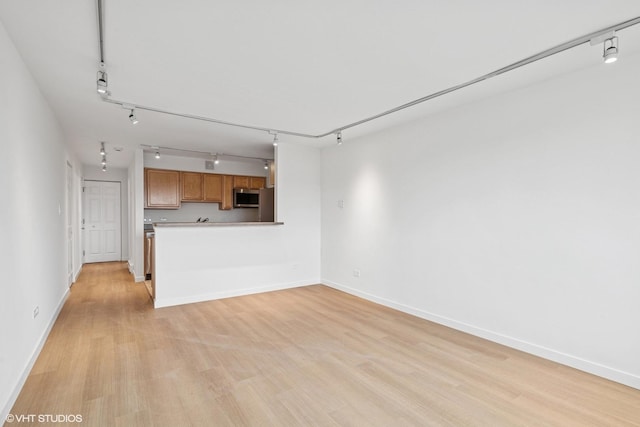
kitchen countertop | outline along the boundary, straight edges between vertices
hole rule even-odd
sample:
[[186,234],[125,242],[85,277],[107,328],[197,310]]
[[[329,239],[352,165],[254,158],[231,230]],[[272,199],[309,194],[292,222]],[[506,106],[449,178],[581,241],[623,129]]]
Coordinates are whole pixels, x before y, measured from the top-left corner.
[[152,227],[214,227],[237,226],[264,226],[283,225],[283,222],[155,222]]

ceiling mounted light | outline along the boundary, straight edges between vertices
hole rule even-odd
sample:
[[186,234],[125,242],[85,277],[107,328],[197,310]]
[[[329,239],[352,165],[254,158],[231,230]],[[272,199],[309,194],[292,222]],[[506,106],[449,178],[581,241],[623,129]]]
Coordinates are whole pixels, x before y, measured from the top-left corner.
[[214,157],[214,164],[217,165],[220,163],[218,156],[218,155],[217,153]]
[[[106,72],[100,69],[97,73],[97,92],[102,96],[106,96],[109,94],[108,89],[108,77]],[[101,66],[104,67],[103,63]]]
[[107,161],[106,158],[106,154],[102,156],[102,159],[101,164],[104,166],[106,166]]
[[105,147],[105,143],[103,142],[101,142],[100,155],[104,156],[106,154]]
[[274,135],[273,146],[276,147],[278,146],[278,135],[276,132]]
[[131,109],[130,112],[129,119],[133,125],[137,124],[139,122],[135,114],[135,109]]
[[605,40],[603,44],[603,56],[604,62],[608,64],[617,61],[618,57],[618,37],[614,36]]
[[338,131],[336,135],[337,139],[337,145],[342,145],[342,135],[341,131]]
[[159,150],[158,149],[155,153],[155,159],[160,159],[161,157]]
[[107,171],[107,168],[105,163],[102,168],[102,171],[105,172]]
[[264,163],[264,169],[267,170],[269,169],[269,164],[267,160],[265,160]]

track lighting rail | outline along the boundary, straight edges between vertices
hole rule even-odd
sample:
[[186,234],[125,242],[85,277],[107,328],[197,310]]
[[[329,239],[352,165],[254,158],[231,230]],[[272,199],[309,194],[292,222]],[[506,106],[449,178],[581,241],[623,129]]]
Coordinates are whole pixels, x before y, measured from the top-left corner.
[[[278,134],[317,139],[325,137],[333,134],[339,137],[341,143],[341,132],[417,105],[495,77],[591,41],[600,38],[605,35],[627,28],[640,23],[640,16],[626,21],[589,33],[558,45],[468,81],[433,93],[382,112],[319,134],[311,134],[280,129],[263,127],[231,122],[219,119],[166,110],[159,108],[110,99],[108,95],[102,97],[103,101],[129,108],[132,108],[224,125],[264,132],[271,134]],[[101,63],[104,64],[104,57],[102,7],[103,0],[97,0],[99,23],[98,27],[99,33]]]
[[121,106],[126,109],[135,109],[148,111],[192,119],[214,123],[224,125],[231,126],[253,130],[267,132],[271,134],[275,133],[310,138],[317,138],[318,136],[290,131],[271,128],[253,126],[249,125],[231,122],[213,118],[166,110],[154,107],[117,100],[105,97],[102,97],[103,101]]
[[103,67],[105,62],[104,53],[104,28],[103,5],[103,0],[97,0],[97,17],[98,25],[99,49],[100,63]]
[[208,159],[213,157],[217,160],[222,157],[229,158],[236,158],[248,160],[255,160],[265,162],[274,160],[273,158],[263,157],[257,157],[218,152],[214,153],[195,150],[175,148],[160,146],[142,144],[139,146],[148,152],[160,153],[160,150],[167,152],[176,152],[184,154],[187,153],[196,157]]

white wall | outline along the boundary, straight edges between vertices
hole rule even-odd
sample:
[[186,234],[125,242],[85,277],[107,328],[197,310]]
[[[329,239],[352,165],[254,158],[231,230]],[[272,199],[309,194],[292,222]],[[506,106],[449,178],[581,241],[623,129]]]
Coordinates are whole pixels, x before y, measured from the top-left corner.
[[156,308],[173,305],[318,283],[320,279],[320,154],[318,149],[282,143],[278,148],[278,186],[276,198],[278,205],[278,220],[285,225],[267,225],[220,227],[207,226],[174,228],[170,227],[156,227]]
[[459,108],[353,141],[344,133],[345,145],[322,150],[322,276],[325,283],[402,310],[640,388],[640,309],[640,166],[640,111],[639,94],[640,56],[626,56],[612,66],[600,65]]
[[[67,270],[66,216],[71,215],[74,235],[78,235],[78,210],[80,166],[66,149],[60,127],[6,32],[4,27],[0,22],[0,68],[2,76],[0,80],[0,138],[3,153],[0,157],[0,193],[3,197],[3,207],[0,211],[0,270],[2,277],[0,284],[0,398],[0,419],[4,420],[15,400],[68,293]],[[67,208],[66,191],[67,161],[73,168],[73,203]],[[77,249],[71,256],[75,261],[74,269],[79,269]],[[34,310],[37,306],[40,312],[34,319]]]
[[127,187],[129,210],[128,221],[130,230],[128,243],[129,251],[129,270],[134,277],[135,282],[139,282],[145,280],[144,267],[144,245],[143,241],[144,235],[144,178],[143,153],[141,149],[137,149],[128,170],[128,189]]

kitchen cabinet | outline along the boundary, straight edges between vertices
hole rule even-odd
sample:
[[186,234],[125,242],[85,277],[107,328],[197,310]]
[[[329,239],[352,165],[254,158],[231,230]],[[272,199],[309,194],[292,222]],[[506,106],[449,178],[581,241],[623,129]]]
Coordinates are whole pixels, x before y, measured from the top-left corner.
[[234,183],[233,187],[236,188],[254,189],[258,189],[265,188],[266,184],[266,177],[248,176],[234,176]]
[[264,177],[257,177],[251,176],[249,182],[249,188],[252,189],[261,189],[266,187],[266,178]]
[[189,202],[205,202],[218,203],[222,202],[223,186],[223,175],[205,173],[189,172],[181,172],[182,201]]
[[182,195],[181,200],[184,201],[203,201],[204,195],[203,178],[203,174],[194,172],[181,172],[180,176],[181,180]]
[[223,175],[203,173],[202,175],[203,183],[203,200],[206,202],[223,202],[223,185],[224,177]]
[[150,260],[150,244],[149,239],[147,235],[147,231],[145,230],[143,238],[144,242],[144,270],[145,280],[149,280],[151,275],[148,271],[149,270],[148,268]]
[[179,209],[182,202],[200,202],[219,203],[221,211],[233,209],[233,188],[261,189],[266,187],[266,178],[257,176],[243,176],[169,170],[146,168],[145,173],[145,208],[152,209]]
[[220,210],[231,210],[233,207],[233,191],[234,187],[235,177],[230,175],[224,175],[223,178],[222,188],[223,186],[222,195],[222,200],[220,204]]
[[180,209],[180,171],[153,169],[145,169],[145,208],[156,209]]
[[249,188],[250,182],[250,177],[248,176],[233,176],[233,183],[234,181],[233,187],[236,188]]

